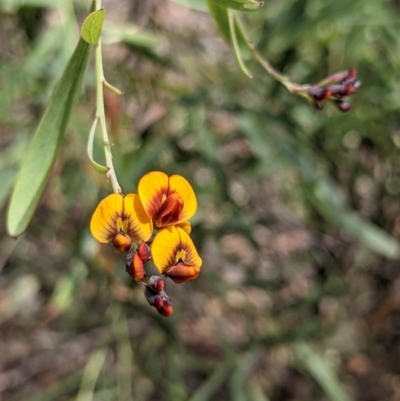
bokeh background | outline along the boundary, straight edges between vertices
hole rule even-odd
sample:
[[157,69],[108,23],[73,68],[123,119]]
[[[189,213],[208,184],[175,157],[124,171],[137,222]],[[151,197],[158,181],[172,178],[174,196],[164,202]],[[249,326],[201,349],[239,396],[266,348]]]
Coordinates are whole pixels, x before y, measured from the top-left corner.
[[[19,166],[52,91],[79,38],[79,26],[89,9],[89,2],[62,0],[0,0],[0,401],[96,400],[143,401],[327,401],[400,401],[400,244],[400,114],[400,2],[396,0],[298,0],[268,1],[258,13],[240,14],[257,49],[278,69],[299,83],[316,82],[334,72],[356,67],[362,87],[352,100],[353,109],[345,114],[328,104],[321,112],[284,89],[253,62],[247,63],[255,76],[251,81],[240,72],[231,49],[223,41],[201,0],[166,0],[105,1],[104,54],[105,74],[109,82],[125,91],[123,98],[107,93],[106,102],[117,174],[125,192],[134,191],[141,175],[154,169],[183,175],[194,185],[200,207],[193,221],[193,238],[204,261],[200,278],[181,285],[167,284],[175,314],[166,320],[147,304],[142,291],[125,273],[124,257],[95,242],[87,227],[97,202],[111,191],[110,183],[94,171],[86,156],[86,142],[95,109],[94,71],[91,63],[46,189],[27,232],[17,240],[6,236],[5,223],[7,203]],[[94,156],[101,162],[103,156],[99,137]]]

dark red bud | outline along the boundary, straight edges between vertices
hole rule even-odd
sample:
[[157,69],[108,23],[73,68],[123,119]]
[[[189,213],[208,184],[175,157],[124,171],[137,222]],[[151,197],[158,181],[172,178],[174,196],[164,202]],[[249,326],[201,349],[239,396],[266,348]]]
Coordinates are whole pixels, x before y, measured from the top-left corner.
[[165,283],[162,277],[153,275],[153,276],[150,277],[148,282],[150,287],[156,292],[159,293],[164,290],[165,284]]
[[150,250],[149,246],[144,242],[141,242],[138,247],[137,250],[137,252],[139,256],[143,263],[146,263],[150,258],[151,257]]
[[160,314],[164,317],[169,317],[173,312],[173,308],[171,303],[170,300],[164,300],[163,305],[162,307],[157,309]]
[[153,301],[152,306],[154,306],[157,310],[163,307],[164,303],[164,302],[163,298],[159,295],[157,295],[153,298],[152,303]]
[[348,95],[347,96],[353,93],[354,91],[354,85],[352,83],[348,83],[350,84],[345,85],[345,87],[343,91],[344,95],[343,93],[344,96]]
[[135,254],[128,254],[127,259],[126,270],[131,277],[136,281],[140,281],[144,278],[145,274],[144,266],[142,261],[137,253],[133,253]]
[[352,106],[351,103],[345,101],[337,100],[336,99],[335,103],[339,109],[340,110],[343,112],[347,112],[347,111],[351,110]]
[[353,69],[349,69],[347,72],[347,77],[350,78],[355,78],[356,76],[356,69],[352,68]]

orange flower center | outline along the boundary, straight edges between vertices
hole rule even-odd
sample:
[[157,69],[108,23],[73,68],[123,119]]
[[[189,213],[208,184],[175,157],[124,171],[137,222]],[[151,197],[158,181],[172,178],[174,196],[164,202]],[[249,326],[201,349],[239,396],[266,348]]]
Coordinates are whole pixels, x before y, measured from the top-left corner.
[[156,215],[154,219],[155,222],[158,227],[162,227],[173,223],[179,220],[179,217],[184,205],[184,203],[179,194],[173,193],[167,196],[163,195],[164,199],[160,209]]

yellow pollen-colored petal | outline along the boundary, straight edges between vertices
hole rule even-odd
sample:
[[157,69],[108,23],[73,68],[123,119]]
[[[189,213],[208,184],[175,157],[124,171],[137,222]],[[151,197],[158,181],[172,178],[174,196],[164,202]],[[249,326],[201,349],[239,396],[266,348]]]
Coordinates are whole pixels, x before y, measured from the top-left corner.
[[186,265],[192,265],[200,268],[202,262],[192,241],[188,234],[183,229],[171,226],[160,231],[156,236],[151,247],[153,261],[158,270],[162,273],[173,267],[178,263],[182,263]]
[[153,232],[153,226],[152,222],[150,218],[146,213],[143,207],[139,197],[137,194],[127,194],[124,198],[124,218],[125,218],[127,234],[131,237],[134,242],[138,243],[142,241],[146,242],[149,240]]
[[90,224],[90,230],[93,236],[101,243],[107,243],[112,241],[118,232],[117,227],[117,219],[123,215],[123,196],[120,194],[111,194],[101,201],[93,213]]
[[138,194],[142,203],[144,209],[149,217],[152,219],[156,216],[160,209],[167,196],[168,192],[168,178],[167,174],[158,171],[154,171],[147,174],[142,177],[139,182],[138,187]]
[[179,175],[172,175],[169,179],[169,194],[174,193],[178,193],[183,203],[183,207],[179,215],[178,221],[173,224],[178,224],[184,222],[188,220],[196,213],[197,209],[197,201],[196,196],[189,182],[183,177]]
[[178,227],[182,229],[188,234],[192,233],[191,232],[192,226],[191,228],[191,223],[187,221],[180,223],[175,226]]

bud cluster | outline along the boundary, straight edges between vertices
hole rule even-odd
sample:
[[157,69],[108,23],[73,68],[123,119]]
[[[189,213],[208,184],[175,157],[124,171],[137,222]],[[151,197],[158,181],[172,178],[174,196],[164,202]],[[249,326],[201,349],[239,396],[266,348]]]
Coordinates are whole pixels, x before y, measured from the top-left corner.
[[342,98],[355,94],[361,85],[361,83],[357,78],[355,69],[348,70],[336,73],[327,78],[318,84],[308,87],[306,92],[308,96],[310,96],[316,109],[321,110],[323,107],[323,102],[327,100],[332,100],[339,110],[346,112],[352,108],[351,103],[350,103]]
[[164,317],[169,317],[173,311],[171,300],[164,290],[165,286],[164,278],[155,275],[151,276],[146,282],[142,281],[146,278],[144,264],[151,259],[151,255],[149,246],[145,242],[141,242],[138,247],[135,253],[127,253],[126,269],[127,273],[136,281],[140,283],[145,289],[144,294],[150,305],[156,308],[159,313]]
[[150,305],[156,308],[159,314],[160,314],[164,317],[169,317],[173,313],[173,309],[172,304],[170,299],[164,290],[165,283],[162,277],[153,275],[149,278],[148,283],[145,284],[145,296]]
[[144,264],[150,260],[150,251],[149,247],[146,243],[142,241],[139,245],[135,253],[127,253],[126,270],[128,273],[134,280],[138,282],[142,280],[145,276],[145,271]]

